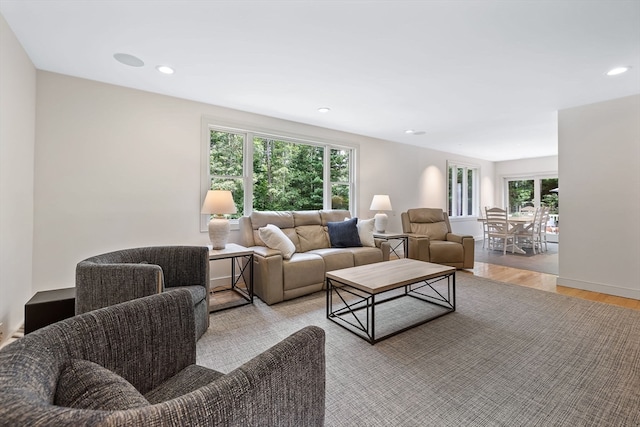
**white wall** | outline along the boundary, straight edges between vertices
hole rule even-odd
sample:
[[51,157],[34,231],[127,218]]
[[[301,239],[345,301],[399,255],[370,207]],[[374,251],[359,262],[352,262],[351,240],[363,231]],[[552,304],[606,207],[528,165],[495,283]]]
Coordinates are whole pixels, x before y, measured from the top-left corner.
[[506,207],[505,194],[505,185],[504,178],[510,178],[546,175],[557,176],[558,172],[558,156],[548,156],[546,157],[533,158],[496,162],[495,165],[495,188],[496,206]]
[[640,95],[559,111],[559,179],[561,190],[561,223],[562,249],[560,255],[558,284],[583,289],[640,299]]
[[[394,211],[390,213],[389,230],[400,231],[400,212],[408,208],[422,206],[445,207],[446,159],[461,159],[434,151],[223,108],[42,71],[38,71],[35,204],[34,283],[37,290],[74,286],[75,264],[88,256],[126,247],[169,244],[208,244],[208,234],[199,232],[201,141],[201,119],[203,115],[217,117],[224,121],[240,122],[359,146],[360,167],[357,175],[360,191],[357,197],[357,215],[370,218],[375,213],[368,210],[373,194],[384,193],[390,195]],[[490,180],[494,171],[491,163],[462,158],[481,166],[484,179]]]
[[24,310],[23,305],[32,295],[33,202],[35,122],[36,84],[36,70],[25,52],[1,14],[0,16],[0,270],[0,318],[3,341],[21,325]]
[[[470,158],[408,145],[382,141],[368,141],[361,144],[360,200],[359,211],[363,217],[371,217],[376,213],[368,209],[374,194],[390,194],[393,211],[387,213],[389,217],[388,231],[402,231],[400,214],[410,208],[427,207],[447,209],[447,160],[477,165],[480,169],[481,201],[486,200],[488,204],[493,202],[494,172],[493,162]],[[482,228],[475,218],[451,219],[452,230],[457,233],[482,237]]]

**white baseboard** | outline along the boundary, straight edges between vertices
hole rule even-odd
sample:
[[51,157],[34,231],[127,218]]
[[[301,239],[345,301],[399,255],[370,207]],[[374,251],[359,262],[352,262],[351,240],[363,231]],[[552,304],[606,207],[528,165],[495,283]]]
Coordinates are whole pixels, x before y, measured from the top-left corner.
[[640,299],[640,289],[635,289],[596,283],[577,280],[564,278],[559,276],[556,281],[557,285],[601,293],[623,297],[625,298]]

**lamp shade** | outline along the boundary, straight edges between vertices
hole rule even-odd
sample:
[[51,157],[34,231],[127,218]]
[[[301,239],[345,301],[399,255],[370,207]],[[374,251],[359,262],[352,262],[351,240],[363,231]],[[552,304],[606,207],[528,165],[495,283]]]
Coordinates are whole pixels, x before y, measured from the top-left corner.
[[231,191],[225,190],[209,190],[204,201],[201,212],[203,214],[214,214],[218,215],[225,214],[232,214],[238,212],[233,199]]
[[370,210],[383,211],[391,211],[392,209],[390,199],[388,195],[374,195],[373,199],[370,206]]

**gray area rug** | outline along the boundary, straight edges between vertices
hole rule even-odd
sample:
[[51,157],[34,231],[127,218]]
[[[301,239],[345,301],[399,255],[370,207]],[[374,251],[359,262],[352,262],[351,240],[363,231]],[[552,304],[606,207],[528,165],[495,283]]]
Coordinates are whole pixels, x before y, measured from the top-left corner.
[[232,370],[305,325],[317,325],[326,330],[326,426],[640,426],[640,312],[537,290],[495,282],[459,272],[457,276],[456,311],[372,346],[326,318],[324,292],[269,306],[256,299],[255,304],[212,314],[210,330],[198,342],[198,363],[223,372]]
[[491,250],[482,247],[482,240],[477,240],[475,244],[474,261],[498,265],[549,274],[559,275],[559,243],[547,243],[548,250],[541,253],[533,254],[532,248],[524,248],[525,254],[512,253],[509,251],[505,254],[500,250]]

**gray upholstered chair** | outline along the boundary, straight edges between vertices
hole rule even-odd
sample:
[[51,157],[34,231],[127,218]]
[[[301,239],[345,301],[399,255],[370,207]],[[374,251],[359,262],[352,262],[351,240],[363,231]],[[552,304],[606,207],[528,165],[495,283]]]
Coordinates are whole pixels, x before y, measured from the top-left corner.
[[474,268],[474,256],[475,244],[473,236],[453,234],[447,214],[442,209],[430,208],[408,209],[401,214],[403,232],[409,236],[408,258],[452,266],[459,269]]
[[196,326],[196,335],[198,339],[209,327],[209,267],[208,248],[199,246],[161,246],[126,249],[95,256],[82,261],[76,266],[76,314],[81,314],[89,311],[134,299],[186,287],[191,293],[195,310]]
[[188,290],[181,289],[110,306],[64,320],[28,334],[0,350],[0,426],[112,426],[248,426],[253,425],[276,426],[323,426],[325,411],[325,351],[324,330],[315,326],[309,326],[295,333],[231,372],[224,374],[196,364],[196,345],[192,298]]

